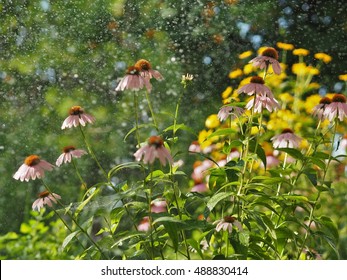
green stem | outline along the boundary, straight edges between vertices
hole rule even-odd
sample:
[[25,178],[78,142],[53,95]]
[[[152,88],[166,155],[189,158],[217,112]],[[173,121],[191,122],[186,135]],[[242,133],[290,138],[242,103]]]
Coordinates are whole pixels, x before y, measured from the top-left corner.
[[141,141],[140,143],[139,130],[139,126],[138,122],[139,118],[138,113],[138,98],[137,91],[134,91],[134,105],[135,121],[135,126],[136,130],[135,132],[137,141],[137,145],[140,146]]
[[181,100],[183,96],[183,92],[181,92],[178,100],[176,106],[174,118],[173,129],[173,141],[175,141],[176,127],[177,123],[178,113],[181,102]]
[[[95,247],[106,260],[107,258],[105,254],[104,254],[102,250],[89,234],[88,234],[86,230],[80,226],[80,225],[70,212],[71,211],[65,211],[71,219],[80,230],[80,231],[86,235],[86,236]],[[41,179],[42,182],[48,192],[52,195],[53,195],[52,191],[51,190],[47,184],[45,183],[43,179]],[[61,200],[56,200],[59,205],[63,208],[65,209],[65,206],[59,201]],[[63,222],[66,226],[68,225],[64,222],[64,221],[60,215],[57,216],[63,221]],[[72,230],[68,227],[68,228],[70,231]]]
[[88,142],[86,138],[86,136],[83,130],[81,125],[79,125],[80,130],[85,144],[87,148],[89,153],[96,163],[108,182],[109,182],[109,180],[108,176],[106,172],[101,165],[96,156],[93,150]]
[[71,161],[73,165],[77,175],[81,183],[84,188],[87,188],[86,182],[83,179],[78,169],[75,161],[74,158],[71,158]]
[[148,91],[146,91],[146,97],[150,112],[152,117],[153,123],[157,131],[159,131],[158,127],[154,113],[151,103],[149,96]]

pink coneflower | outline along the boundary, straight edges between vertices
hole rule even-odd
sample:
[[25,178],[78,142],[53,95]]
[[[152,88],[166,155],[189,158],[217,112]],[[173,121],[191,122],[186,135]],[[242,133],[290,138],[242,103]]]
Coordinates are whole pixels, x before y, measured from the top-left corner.
[[190,145],[188,149],[189,152],[195,153],[199,153],[201,152],[201,148],[200,145],[198,141],[193,141]]
[[244,109],[234,106],[227,105],[222,107],[221,107],[218,113],[218,117],[221,122],[226,120],[230,116],[232,120],[236,118],[241,116],[244,112]]
[[95,120],[96,119],[92,116],[84,112],[84,109],[79,106],[72,106],[69,111],[69,115],[64,121],[62,125],[61,129],[76,127],[79,125],[85,126],[87,122],[92,124]]
[[263,79],[264,78],[262,78],[258,76],[254,76],[253,78],[252,76],[250,83],[243,86],[239,89],[238,88],[238,93],[245,93],[249,95],[258,94],[263,94],[273,98],[273,95],[271,91],[268,87],[263,84],[265,83]]
[[284,129],[281,134],[275,136],[270,139],[273,143],[273,147],[276,148],[296,148],[299,146],[302,139],[296,135],[294,134],[292,130],[287,128],[288,129]]
[[[280,162],[278,158],[272,153],[267,153],[266,156],[266,167],[268,168],[275,167],[279,166]],[[264,167],[263,161],[262,163],[261,161],[261,166]]]
[[207,174],[207,170],[213,166],[213,162],[209,160],[205,160],[201,162],[199,162],[199,161],[194,164],[194,168],[193,172],[191,176],[194,181],[197,182],[202,182],[205,177]]
[[83,150],[79,149],[75,149],[75,147],[73,146],[67,146],[63,148],[63,152],[58,158],[56,162],[56,165],[59,167],[62,163],[66,163],[71,162],[72,158],[79,158],[83,155],[87,154],[87,152]]
[[61,197],[61,196],[57,194],[48,192],[49,191],[44,191],[38,194],[38,196],[39,198],[33,202],[35,203],[32,204],[32,208],[34,211],[36,207],[38,212],[39,210],[45,206],[43,205],[49,205],[47,206],[52,207],[52,202],[57,204],[57,200],[62,198]]
[[271,112],[280,108],[280,106],[277,100],[274,98],[270,96],[270,97],[265,94],[258,94],[260,95],[256,95],[255,100],[254,102],[254,98],[249,101],[246,105],[245,108],[249,110],[254,106],[254,112],[256,112],[261,113],[264,108]]
[[161,137],[159,136],[151,136],[148,140],[148,144],[142,147],[135,152],[134,155],[137,161],[140,161],[142,157],[145,164],[149,163],[152,164],[157,157],[160,161],[162,165],[166,165],[166,161],[167,161],[172,164],[173,160],[173,159],[168,150],[164,147],[164,143]]
[[252,63],[254,67],[258,67],[261,69],[267,68],[271,63],[274,73],[278,75],[281,74],[281,67],[279,62],[278,61],[278,53],[276,49],[269,47],[264,50],[260,56],[258,56],[250,61],[248,63]]
[[156,199],[151,202],[151,212],[154,213],[160,213],[167,212],[167,202],[163,199]]
[[191,192],[196,192],[201,193],[209,191],[209,189],[206,183],[202,182],[200,183],[198,183],[193,186],[191,190]]
[[35,155],[30,155],[24,160],[24,164],[22,164],[18,170],[13,176],[14,179],[22,181],[29,181],[30,179],[34,180],[38,177],[40,179],[44,177],[44,171],[46,170],[50,171],[52,170],[54,166],[46,161],[45,160],[41,160],[39,156]]
[[313,109],[313,113],[312,111],[313,116],[317,116],[319,120],[324,120],[326,117],[325,111],[328,105],[331,104],[332,101],[331,100],[329,97],[325,97],[321,99],[318,105],[316,105]]
[[140,75],[144,77],[144,78],[148,78],[150,79],[154,77],[157,80],[163,80],[163,76],[156,70],[153,70],[150,63],[146,60],[144,59],[140,59],[135,63],[135,67],[139,69],[140,71]]
[[335,94],[332,99],[332,102],[326,106],[324,113],[325,117],[331,121],[337,118],[341,121],[347,116],[347,106],[346,101],[347,101],[346,97],[342,94]]
[[140,222],[137,228],[140,231],[145,231],[145,232],[149,230],[150,228],[150,220],[148,216],[145,216]]
[[134,66],[130,66],[127,70],[126,74],[121,80],[115,90],[118,91],[123,91],[127,89],[135,90],[136,91],[143,88],[144,87],[146,87],[148,91],[151,91],[152,87],[149,81],[149,79],[145,79],[141,74],[141,69],[138,67]]
[[239,231],[243,231],[243,229],[241,224],[235,217],[229,216],[225,216],[223,219],[215,221],[213,224],[217,224],[216,227],[216,231],[218,232],[222,230],[225,231],[229,231],[227,232],[232,233],[233,227],[233,225],[237,227]]

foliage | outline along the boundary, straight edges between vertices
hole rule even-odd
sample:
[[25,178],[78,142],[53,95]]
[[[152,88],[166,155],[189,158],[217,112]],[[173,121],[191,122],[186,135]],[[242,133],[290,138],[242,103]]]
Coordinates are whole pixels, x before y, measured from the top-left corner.
[[[4,21],[1,47],[4,51],[0,63],[3,128],[0,135],[2,151],[2,198],[1,230],[6,233],[8,229],[18,232],[4,235],[3,258],[43,259],[47,258],[116,259],[172,259],[177,258],[208,259],[217,258],[240,259],[346,258],[346,224],[339,214],[346,212],[344,164],[344,157],[337,153],[332,143],[340,146],[339,153],[345,154],[343,140],[333,135],[344,135],[345,122],[317,123],[310,113],[328,87],[342,93],[344,77],[337,83],[337,73],[328,71],[323,57],[292,55],[282,48],[281,58],[285,72],[278,76],[265,71],[266,81],[282,107],[275,112],[247,112],[235,121],[220,122],[216,113],[219,107],[228,103],[243,108],[248,101],[247,96],[237,93],[237,89],[249,82],[248,75],[265,74],[245,63],[251,58],[244,53],[237,59],[236,51],[247,51],[251,44],[255,50],[262,44],[254,39],[262,36],[264,44],[273,45],[280,38],[289,38],[300,47],[307,44],[286,26],[273,27],[266,14],[279,19],[283,14],[276,1],[260,1],[250,10],[250,1],[227,1],[217,2],[191,1],[101,1],[79,1],[25,2],[17,5],[7,0],[0,6]],[[68,145],[85,148],[89,154],[47,174],[44,180],[29,181],[24,188],[11,178],[22,158],[30,154],[37,154],[54,163],[61,148]],[[149,59],[154,67],[164,75],[165,81],[152,81],[153,89],[149,95],[145,92],[114,91],[126,68],[140,58]],[[52,209],[65,226],[64,231],[60,224],[36,222],[28,216],[35,193],[50,188],[63,196]],[[133,153],[153,134],[160,135],[176,163],[163,166],[156,161],[152,164],[133,162]],[[62,131],[60,127],[67,110],[74,105],[81,105],[97,119],[96,124]],[[304,139],[300,147],[272,149],[269,139],[289,127]],[[35,239],[45,241],[37,247],[29,246],[24,255],[10,247]],[[54,230],[59,226],[59,246],[40,232]],[[328,51],[329,40],[320,40],[310,52]],[[334,68],[344,69],[340,51],[335,51],[333,58]],[[183,88],[179,85],[181,73],[194,73],[193,81],[183,80]],[[188,145],[194,138],[199,152],[189,154]],[[228,216],[228,231],[215,229]],[[165,205],[158,214],[152,209],[156,204]],[[222,92],[222,105],[216,97],[215,92]],[[270,165],[274,155],[279,162],[275,167]],[[242,32],[242,25],[251,27],[250,31]],[[33,232],[20,232],[29,225]],[[338,49],[339,40],[335,40],[333,48]],[[204,192],[197,187],[203,182]],[[286,19],[291,22],[290,14],[285,14]],[[56,252],[49,256],[48,249]],[[138,230],[146,225],[148,230]],[[195,176],[199,169],[199,181]]]

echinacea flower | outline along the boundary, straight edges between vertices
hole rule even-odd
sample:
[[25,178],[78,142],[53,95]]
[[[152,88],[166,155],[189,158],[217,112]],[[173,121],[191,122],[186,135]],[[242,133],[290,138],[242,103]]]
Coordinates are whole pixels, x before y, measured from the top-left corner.
[[64,121],[62,125],[61,129],[76,127],[79,125],[85,126],[87,122],[92,124],[95,120],[95,118],[94,117],[90,115],[85,113],[83,108],[79,106],[72,106],[69,111],[69,115]]
[[241,116],[244,112],[244,110],[243,109],[236,106],[224,105],[226,106],[221,107],[218,113],[218,117],[220,121],[221,122],[226,120],[230,115],[231,120]]
[[264,81],[261,77],[257,76],[255,76],[251,78],[250,83],[247,84],[238,89],[238,93],[245,93],[249,95],[260,94],[265,94],[269,97],[273,97],[273,95],[271,91],[268,87],[263,84],[265,83]]
[[29,155],[24,161],[24,162],[13,176],[14,179],[22,181],[29,181],[30,179],[34,180],[38,177],[40,179],[44,177],[44,172],[45,170],[50,171],[52,170],[54,166],[46,161],[45,160],[41,160],[39,156],[35,155]]
[[295,135],[291,129],[287,128],[288,129],[284,129],[281,134],[275,136],[270,139],[273,143],[273,147],[276,148],[296,148],[299,146],[302,139],[299,136]]
[[139,231],[143,231],[145,232],[149,230],[150,228],[150,220],[148,216],[144,216],[146,217],[142,217],[144,218],[142,219],[137,227],[137,228]]
[[264,108],[271,112],[280,108],[280,106],[277,100],[271,96],[269,97],[265,94],[259,94],[258,96],[257,94],[254,101],[254,98],[249,101],[246,105],[245,108],[249,110],[254,107],[254,112],[259,113],[261,113]]
[[141,74],[141,69],[138,67],[134,66],[130,66],[127,70],[126,74],[121,80],[115,90],[118,91],[123,91],[127,89],[134,90],[136,91],[143,88],[144,87],[146,87],[148,91],[151,91],[152,87],[149,81],[149,79],[145,79]]
[[140,71],[140,74],[142,77],[150,79],[154,77],[157,80],[163,80],[163,76],[158,72],[160,71],[154,70],[152,68],[150,62],[144,59],[140,59],[135,63],[134,67]]
[[262,51],[261,55],[256,57],[249,61],[249,63],[252,63],[254,67],[258,67],[261,69],[267,69],[271,63],[274,73],[278,75],[281,74],[281,67],[279,62],[278,61],[278,53],[276,49],[268,47],[263,51]]
[[63,148],[63,152],[58,158],[56,162],[56,165],[59,167],[61,164],[71,162],[72,158],[79,158],[83,155],[87,154],[87,152],[83,150],[79,149],[75,149],[75,147],[73,146],[67,146]]
[[166,165],[166,161],[167,161],[172,164],[173,160],[173,159],[169,151],[165,148],[164,143],[161,137],[159,136],[151,136],[148,140],[148,144],[138,149],[134,154],[135,157],[137,161],[140,161],[142,157],[145,164],[150,163],[148,164],[152,164],[157,157],[160,161],[162,165]]
[[61,196],[57,194],[48,192],[49,191],[44,191],[38,194],[38,196],[39,198],[33,202],[35,203],[32,204],[32,208],[34,211],[36,207],[38,212],[39,210],[45,206],[43,205],[49,205],[47,206],[52,207],[52,202],[57,204],[57,200],[62,198],[61,197]]
[[324,120],[326,117],[325,110],[329,104],[331,104],[332,101],[331,100],[329,97],[325,97],[321,99],[318,105],[316,105],[313,109],[312,115],[315,116],[317,116],[319,120]]
[[331,103],[327,105],[324,112],[325,117],[331,121],[337,118],[341,121],[347,116],[347,106],[346,101],[347,101],[346,97],[342,94],[335,94],[332,98]]
[[241,224],[235,217],[229,216],[225,216],[223,219],[215,221],[214,224],[218,224],[216,226],[216,231],[218,232],[222,230],[225,231],[229,231],[227,232],[232,233],[233,227],[233,225],[237,227],[239,231],[243,231],[242,225]]
[[151,202],[151,212],[154,213],[160,213],[167,212],[167,204],[166,200],[162,199],[156,199]]

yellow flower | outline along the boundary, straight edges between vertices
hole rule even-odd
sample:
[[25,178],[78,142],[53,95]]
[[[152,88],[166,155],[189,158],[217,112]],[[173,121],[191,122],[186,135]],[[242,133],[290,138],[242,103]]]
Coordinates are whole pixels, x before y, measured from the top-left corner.
[[303,75],[307,74],[307,67],[305,63],[296,63],[292,65],[292,72],[297,75]]
[[251,51],[246,51],[244,52],[240,54],[239,54],[238,58],[239,56],[239,59],[243,59],[247,58],[253,54],[253,52]]
[[324,53],[316,53],[314,56],[316,59],[321,60],[325,63],[329,63],[332,59],[333,58],[329,55]]
[[271,75],[267,76],[266,80],[268,85],[272,88],[272,87],[275,88],[279,87],[282,83],[284,79],[285,79],[287,75],[283,72],[282,71],[280,75]]
[[294,48],[294,46],[295,45],[286,43],[278,42],[277,45],[278,48],[288,51],[289,50],[293,50]]
[[309,84],[308,87],[310,89],[319,89],[320,88],[320,84],[315,82],[313,82]]
[[294,97],[291,94],[287,93],[283,93],[279,95],[279,98],[281,102],[286,104],[291,103],[294,101]]
[[319,69],[316,68],[311,66],[308,66],[307,69],[309,74],[312,75],[319,75],[320,72]]
[[257,55],[262,55],[263,51],[267,49],[269,47],[265,46],[264,47],[260,47],[257,52],[259,54]]
[[243,87],[242,86],[247,84],[251,82],[249,81],[251,81],[252,77],[248,77],[242,80],[241,81],[239,85],[239,87]]
[[293,52],[294,55],[303,56],[307,56],[309,54],[309,50],[301,48],[297,49],[294,49]]
[[311,114],[313,110],[314,107],[319,104],[320,101],[322,97],[318,94],[314,94],[306,98],[305,103],[305,109],[308,114]]
[[253,64],[245,64],[244,68],[243,69],[244,74],[247,75],[253,72],[255,69],[253,66]]
[[233,88],[230,86],[228,86],[224,91],[222,94],[222,99],[225,99],[229,97],[232,92]]
[[219,126],[220,124],[220,120],[219,122],[218,116],[217,114],[213,114],[211,115],[207,118],[205,122],[205,126],[210,129],[213,129]]
[[342,74],[344,75],[340,75],[338,76],[340,80],[345,81],[347,81],[347,74]]
[[243,73],[241,69],[237,68],[239,69],[234,70],[229,73],[229,78],[234,79],[239,77],[242,76]]

